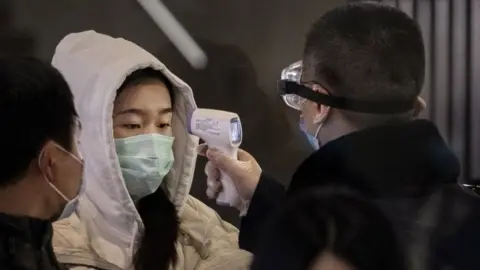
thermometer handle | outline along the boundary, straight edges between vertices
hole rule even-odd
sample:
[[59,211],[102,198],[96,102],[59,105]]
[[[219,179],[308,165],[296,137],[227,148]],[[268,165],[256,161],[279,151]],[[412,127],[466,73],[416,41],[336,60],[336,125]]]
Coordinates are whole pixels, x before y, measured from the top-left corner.
[[[222,190],[219,194],[216,201],[220,205],[225,205],[233,207],[237,206],[241,200],[237,190],[232,180],[229,175],[222,171],[220,171],[221,175],[220,176],[220,181],[222,185]],[[230,147],[226,148],[220,147],[216,147],[221,151],[228,156],[236,160],[237,156],[238,148]]]

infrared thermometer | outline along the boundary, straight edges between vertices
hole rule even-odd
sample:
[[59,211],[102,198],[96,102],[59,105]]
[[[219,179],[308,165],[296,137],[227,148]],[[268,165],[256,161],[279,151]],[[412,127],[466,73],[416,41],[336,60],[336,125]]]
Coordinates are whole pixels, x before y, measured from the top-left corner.
[[[189,133],[198,137],[204,141],[208,146],[210,148],[215,148],[232,158],[237,160],[237,155],[238,149],[242,141],[242,128],[239,116],[235,113],[225,111],[209,109],[197,109],[192,112],[191,113],[189,121]],[[223,188],[222,191],[218,196],[216,202],[220,205],[236,206],[240,201],[240,197],[230,177],[225,172],[221,171],[220,180]]]

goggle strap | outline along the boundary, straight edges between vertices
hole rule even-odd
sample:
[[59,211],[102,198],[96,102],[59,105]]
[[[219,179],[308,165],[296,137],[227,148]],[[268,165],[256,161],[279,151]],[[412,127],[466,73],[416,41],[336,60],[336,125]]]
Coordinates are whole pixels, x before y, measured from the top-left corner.
[[372,101],[366,101],[354,100],[346,98],[329,95],[314,91],[307,87],[292,81],[282,80],[277,81],[277,88],[280,95],[293,94],[300,96],[323,105],[329,106],[334,108],[363,113],[382,114],[392,114],[408,112],[413,109],[415,100],[398,102]]

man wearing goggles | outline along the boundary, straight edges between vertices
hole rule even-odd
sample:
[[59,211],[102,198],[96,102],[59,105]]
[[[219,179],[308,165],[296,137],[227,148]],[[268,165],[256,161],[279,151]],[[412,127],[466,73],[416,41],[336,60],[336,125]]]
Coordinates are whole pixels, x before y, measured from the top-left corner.
[[[457,184],[460,168],[458,161],[442,138],[434,123],[416,118],[426,106],[420,96],[425,74],[425,54],[422,33],[417,23],[406,14],[395,8],[371,2],[363,2],[338,7],[326,13],[312,25],[306,37],[303,60],[295,63],[283,70],[278,86],[279,93],[288,106],[301,112],[299,124],[316,151],[298,167],[287,190],[276,181],[267,176],[252,156],[244,151],[239,151],[238,160],[233,160],[212,148],[205,152],[209,162],[206,169],[209,181],[208,195],[214,198],[222,188],[218,181],[218,169],[229,174],[244,202],[238,208],[243,216],[240,233],[240,247],[256,253],[262,238],[267,231],[265,225],[269,215],[283,200],[302,190],[330,185],[347,186],[374,200],[385,211],[397,228],[403,244],[418,269],[441,269],[447,265],[456,269],[480,269],[480,256],[469,256],[480,239],[475,224],[480,224],[480,205],[477,199],[465,193]],[[465,211],[460,214],[455,207]]]
[[[328,115],[330,108],[345,110],[347,115],[349,114],[350,118],[355,118],[352,126],[350,123],[348,129],[354,130],[382,124],[390,122],[402,122],[401,119],[407,120],[412,117],[416,117],[426,106],[424,100],[416,95],[411,99],[384,101],[371,101],[352,99],[331,95],[331,91],[322,84],[313,80],[302,78],[303,65],[302,61],[298,61],[283,69],[281,77],[277,84],[278,92],[287,106],[301,112],[299,124],[300,129],[305,133],[314,149],[318,150],[320,146],[319,142],[322,138],[319,138],[320,130]],[[336,138],[323,138],[327,141],[330,141]],[[340,130],[341,136],[346,132]]]

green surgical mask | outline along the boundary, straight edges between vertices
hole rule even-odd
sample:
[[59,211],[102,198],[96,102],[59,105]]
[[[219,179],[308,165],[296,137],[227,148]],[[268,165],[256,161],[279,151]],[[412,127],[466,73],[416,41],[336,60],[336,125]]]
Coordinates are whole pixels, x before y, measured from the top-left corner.
[[116,150],[125,183],[128,191],[133,200],[136,201],[154,192],[158,189],[165,177],[172,167],[174,159],[173,150],[172,150],[174,138],[158,134],[145,134],[119,139],[115,139]]

